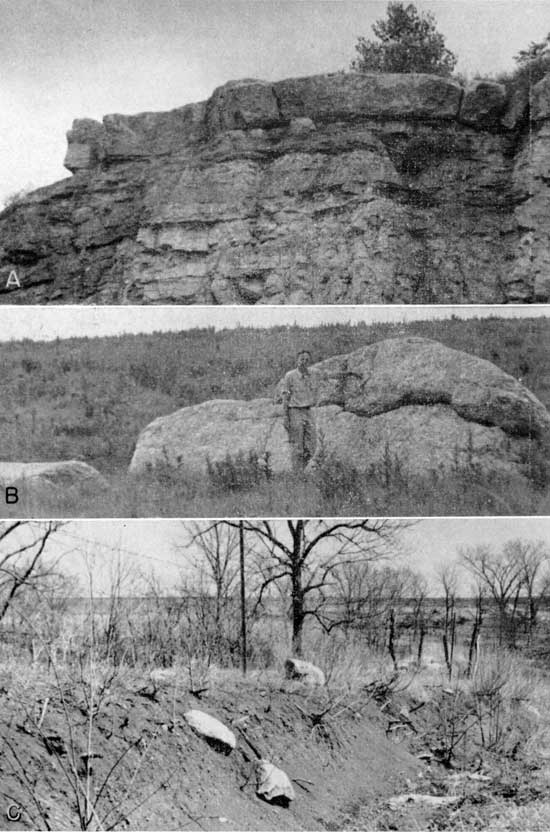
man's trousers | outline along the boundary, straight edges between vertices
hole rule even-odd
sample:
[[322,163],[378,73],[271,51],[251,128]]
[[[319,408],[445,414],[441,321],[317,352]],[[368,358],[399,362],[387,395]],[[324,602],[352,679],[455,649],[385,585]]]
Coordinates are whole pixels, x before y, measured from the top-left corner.
[[314,412],[312,408],[307,408],[289,407],[288,411],[289,419],[288,433],[291,452],[292,467],[294,471],[303,471],[310,460],[314,457],[316,449],[316,431],[314,417]]

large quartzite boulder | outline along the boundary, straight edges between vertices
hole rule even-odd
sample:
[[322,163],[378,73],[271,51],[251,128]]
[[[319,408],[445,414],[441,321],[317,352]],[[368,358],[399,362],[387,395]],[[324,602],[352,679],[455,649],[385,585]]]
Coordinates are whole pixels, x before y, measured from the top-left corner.
[[[489,362],[425,338],[407,337],[377,342],[345,355],[334,356],[314,366],[322,378],[320,402],[316,415],[321,450],[364,471],[383,462],[389,451],[408,470],[417,475],[467,464],[474,464],[485,470],[506,473],[521,473],[531,441],[547,436],[550,429],[550,414],[539,400],[518,381]],[[185,408],[159,418],[146,427],[139,436],[129,471],[137,474],[167,463],[186,471],[206,473],[209,464],[252,452],[275,473],[291,469],[288,439],[282,423],[282,409],[273,398],[248,401],[216,400]]]

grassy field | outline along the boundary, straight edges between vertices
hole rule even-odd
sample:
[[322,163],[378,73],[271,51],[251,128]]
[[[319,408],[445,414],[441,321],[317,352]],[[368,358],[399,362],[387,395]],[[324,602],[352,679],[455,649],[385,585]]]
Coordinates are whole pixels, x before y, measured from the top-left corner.
[[[333,325],[306,329],[295,326],[262,330],[243,328],[232,330],[197,329],[185,332],[89,339],[61,339],[47,344],[28,341],[0,344],[0,376],[2,387],[2,458],[6,460],[35,461],[76,458],[91,463],[107,476],[112,486],[108,494],[84,500],[81,494],[67,494],[63,502],[22,500],[14,512],[46,517],[50,512],[96,516],[175,516],[225,516],[230,514],[289,513],[317,514],[376,511],[382,514],[513,513],[547,513],[549,500],[545,471],[538,471],[532,488],[524,482],[471,481],[466,472],[443,483],[392,482],[385,471],[360,480],[354,471],[338,470],[336,488],[327,490],[326,483],[335,479],[332,467],[313,482],[304,483],[285,476],[221,494],[215,483],[183,475],[178,478],[168,471],[153,482],[134,482],[125,475],[139,432],[156,417],[199,402],[216,398],[252,398],[271,395],[277,382],[294,361],[297,350],[307,345],[315,361],[399,334],[421,335],[486,358],[520,380],[550,407],[550,377],[545,360],[550,350],[550,328],[546,319],[515,319],[491,318],[421,322],[407,324]],[[10,516],[10,507],[1,508],[5,516]]]
[[489,477],[465,470],[460,473],[428,478],[415,477],[386,482],[383,469],[371,476],[359,475],[355,469],[325,465],[307,479],[290,474],[277,475],[268,480],[256,481],[249,487],[222,489],[207,479],[167,472],[165,476],[131,477],[123,472],[109,476],[109,488],[99,494],[70,489],[61,498],[55,494],[23,497],[14,505],[0,505],[0,518],[102,517],[185,517],[294,516],[298,514],[309,517],[324,516],[470,516],[548,515],[550,511],[550,487],[532,484],[524,478]]

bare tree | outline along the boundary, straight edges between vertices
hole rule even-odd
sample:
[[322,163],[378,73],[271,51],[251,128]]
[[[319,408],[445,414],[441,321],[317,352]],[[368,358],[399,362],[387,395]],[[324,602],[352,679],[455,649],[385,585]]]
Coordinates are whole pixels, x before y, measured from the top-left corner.
[[16,598],[24,590],[37,586],[55,571],[55,564],[46,565],[43,558],[49,540],[62,525],[57,522],[14,521],[0,523],[0,621],[4,618]]
[[[410,634],[408,649],[412,649],[412,642],[416,642],[418,651],[422,652],[422,645],[425,632],[424,621],[424,607],[427,589],[425,582],[407,566],[394,567],[386,564],[367,562],[346,563],[336,568],[333,573],[334,591],[333,604],[340,615],[331,622],[331,608],[322,616],[330,621],[326,629],[341,625],[346,631],[352,628],[359,631],[372,649],[381,649],[390,641],[397,650],[400,631],[407,630]],[[391,638],[386,633],[391,632],[393,620],[393,634]],[[407,607],[411,612],[402,616]]]
[[458,581],[458,572],[456,564],[450,566],[443,563],[437,571],[438,578],[443,590],[445,606],[443,628],[444,629],[442,638],[445,662],[448,670],[449,678],[452,674],[454,652],[456,641],[456,604]]
[[175,549],[191,568],[192,574],[187,569],[182,575],[183,580],[180,595],[188,595],[190,602],[190,612],[196,617],[197,629],[215,659],[226,661],[239,653],[243,661],[246,638],[243,634],[243,617],[251,618],[243,607],[239,618],[238,582],[240,567],[240,545],[238,523],[219,522],[182,523],[184,534],[182,543],[175,545]]
[[522,564],[516,560],[512,551],[504,549],[500,554],[487,545],[479,545],[460,550],[460,557],[463,565],[471,575],[485,586],[497,607],[499,619],[499,643],[502,643],[504,635],[513,643],[515,639],[515,624],[518,602],[522,586],[523,576]]
[[193,556],[190,562],[199,575],[199,580],[202,585],[204,577],[214,586],[214,623],[217,628],[220,624],[223,610],[227,603],[230,596],[235,588],[239,569],[239,535],[238,528],[228,524],[218,523],[206,525],[195,523],[189,524],[185,523],[185,528],[189,536],[185,546],[176,546],[177,551],[184,550],[187,555],[190,549],[198,549],[199,557]]
[[483,580],[478,577],[475,584],[473,594],[475,601],[475,610],[472,631],[469,642],[467,672],[467,677],[471,678],[479,658],[481,629],[484,619],[486,611],[487,587]]
[[507,541],[503,548],[504,556],[510,561],[517,563],[520,569],[520,578],[527,605],[526,624],[528,643],[531,643],[532,635],[537,623],[537,619],[541,601],[548,593],[550,589],[550,573],[547,567],[550,559],[550,552],[547,545],[542,540],[534,541],[527,541],[519,539]]
[[15,603],[11,604],[4,618],[4,623],[10,634],[10,641],[16,633],[19,646],[27,648],[34,662],[41,656],[45,656],[50,666],[52,658],[60,651],[64,658],[69,651],[69,646],[74,636],[74,628],[67,625],[74,601],[80,594],[80,582],[76,576],[48,570],[46,574],[40,574],[40,580],[27,585],[24,592],[17,595]]
[[[327,607],[334,602],[335,572],[346,564],[378,561],[395,553],[394,545],[399,531],[404,527],[405,523],[386,519],[371,520],[358,519],[337,522],[321,520],[290,520],[284,521],[246,520],[243,525],[248,549],[252,551],[259,575],[256,607],[260,604],[271,586],[283,582],[290,584],[292,635],[292,648],[296,655],[301,655],[303,650],[303,628],[307,617],[313,617],[326,629],[329,625],[326,613]],[[236,528],[237,524],[230,521],[219,521]]]
[[343,562],[337,565],[332,572],[330,592],[326,593],[327,597],[326,609],[318,609],[318,614],[323,617],[324,626],[327,632],[337,627],[343,628],[346,633],[352,629],[360,632],[372,648],[378,649],[384,644],[386,623],[390,612],[402,599],[404,582],[402,578],[403,569],[396,569],[387,565],[380,565],[369,560]]
[[425,607],[428,594],[428,585],[425,577],[407,569],[406,572],[410,588],[409,595],[412,607],[413,625],[413,643],[416,642],[416,661],[420,665],[422,657],[426,627]]
[[337,614],[330,627],[342,627],[346,633],[353,627],[369,631],[372,612],[373,588],[377,583],[373,564],[367,561],[358,563],[354,562],[340,564],[333,570],[334,592],[334,598]]

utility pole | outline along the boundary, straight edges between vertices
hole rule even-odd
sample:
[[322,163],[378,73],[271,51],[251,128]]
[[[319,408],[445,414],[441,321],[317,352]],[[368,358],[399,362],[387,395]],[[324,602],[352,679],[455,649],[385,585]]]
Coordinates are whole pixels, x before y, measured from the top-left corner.
[[242,519],[239,523],[240,562],[240,584],[241,630],[242,652],[242,667],[243,675],[247,674],[247,638],[246,615],[246,597],[245,574],[244,547],[244,532],[243,523]]

